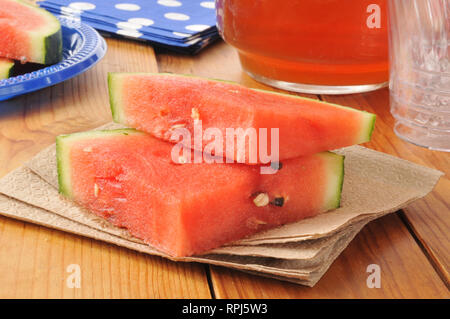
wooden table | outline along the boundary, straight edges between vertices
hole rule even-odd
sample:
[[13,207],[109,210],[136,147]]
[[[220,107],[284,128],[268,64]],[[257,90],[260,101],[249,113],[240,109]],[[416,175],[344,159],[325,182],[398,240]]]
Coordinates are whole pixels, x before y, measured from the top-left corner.
[[[116,246],[0,216],[0,297],[5,298],[408,298],[449,298],[450,160],[448,153],[430,151],[404,142],[393,134],[393,119],[390,115],[388,89],[370,93],[341,96],[311,96],[320,99],[374,112],[378,115],[373,140],[365,146],[443,171],[446,175],[440,181],[432,193],[401,211],[381,218],[368,224],[338,258],[317,285],[312,288],[260,277],[224,268],[192,263],[175,263],[162,258],[142,254]],[[236,81],[251,87],[270,88],[254,81],[241,71],[236,52],[223,42],[216,43],[197,56],[186,56],[160,51],[154,51],[152,47],[134,42],[108,39],[108,54],[98,65],[76,78],[43,90],[0,103],[0,176],[19,166],[55,140],[55,135],[93,128],[111,120],[108,101],[106,72],[164,72],[185,73]],[[368,274],[365,270],[369,264],[378,264],[381,268],[381,288],[368,288],[366,284]],[[81,288],[67,288],[67,267],[71,264],[79,264],[81,268]]]

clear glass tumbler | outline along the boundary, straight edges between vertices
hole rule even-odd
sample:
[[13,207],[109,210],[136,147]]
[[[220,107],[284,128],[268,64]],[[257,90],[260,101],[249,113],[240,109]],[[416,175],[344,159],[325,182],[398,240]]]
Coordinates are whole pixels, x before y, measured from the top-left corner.
[[395,119],[395,133],[401,138],[414,144],[435,150],[450,151],[450,16],[450,0],[389,0],[389,15],[390,89],[390,96],[391,112]]

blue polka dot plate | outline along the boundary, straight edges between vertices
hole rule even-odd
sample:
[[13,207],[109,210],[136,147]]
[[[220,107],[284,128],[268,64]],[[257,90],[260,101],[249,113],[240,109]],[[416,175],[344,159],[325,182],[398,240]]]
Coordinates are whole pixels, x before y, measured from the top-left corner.
[[6,79],[0,80],[0,101],[6,100],[16,96],[31,92],[54,85],[74,77],[90,68],[103,58],[106,52],[107,47],[105,41],[96,30],[89,26],[73,19],[58,17],[61,23],[62,30],[63,50],[63,59],[60,63],[45,67],[20,75]]

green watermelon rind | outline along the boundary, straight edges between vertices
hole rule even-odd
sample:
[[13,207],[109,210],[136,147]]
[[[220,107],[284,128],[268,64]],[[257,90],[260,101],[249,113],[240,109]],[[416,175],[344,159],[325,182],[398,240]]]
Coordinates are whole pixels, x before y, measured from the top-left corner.
[[108,85],[109,95],[110,107],[112,115],[113,121],[117,123],[121,123],[125,122],[125,118],[123,114],[122,109],[118,106],[120,103],[120,91],[117,87],[117,83],[120,78],[119,74],[126,74],[124,73],[108,73]]
[[[126,117],[121,106],[121,95],[120,84],[121,78],[130,75],[144,75],[151,76],[153,75],[158,76],[160,75],[175,76],[197,78],[212,81],[222,82],[240,86],[240,84],[232,81],[217,79],[210,79],[198,77],[193,75],[185,74],[159,73],[108,73],[108,85],[110,101],[110,106],[113,119],[116,123],[126,124]],[[354,144],[358,144],[370,141],[374,128],[376,117],[376,115],[362,110],[358,110],[353,108],[332,103],[317,100],[309,98],[286,93],[263,90],[264,89],[249,88],[255,91],[277,95],[285,97],[295,98],[303,100],[312,101],[316,103],[324,103],[342,109],[358,112],[363,115],[363,119],[362,128],[358,137],[355,138]]]
[[55,64],[59,62],[63,59],[62,50],[62,31],[60,27],[58,30],[44,39],[45,54],[44,63],[42,64],[49,65]]
[[323,156],[325,160],[329,160],[333,165],[327,165],[331,177],[328,181],[327,185],[327,189],[325,193],[324,204],[325,211],[335,209],[340,207],[342,195],[343,185],[345,172],[344,165],[345,160],[345,156],[336,154],[332,152],[322,152],[317,155]]
[[1,59],[0,62],[0,80],[2,79],[6,79],[12,76],[13,75],[14,67],[14,61],[6,59]]
[[15,1],[20,4],[27,7],[44,18],[47,23],[43,26],[42,26],[37,30],[28,31],[30,42],[30,52],[31,56],[28,58],[27,62],[37,63],[47,65],[55,64],[61,61],[63,57],[62,52],[62,36],[61,25],[57,18],[49,12],[33,4],[27,3],[23,1]]
[[115,136],[122,135],[145,134],[134,129],[128,128],[123,129],[107,130],[102,130],[82,132],[57,136],[56,141],[57,167],[59,191],[62,194],[66,197],[71,198],[73,197],[72,190],[71,173],[70,152],[72,143],[82,140]]
[[30,35],[35,38],[33,42],[34,46],[43,50],[41,54],[35,53],[41,58],[31,62],[39,63],[49,65],[57,63],[61,61],[63,57],[62,54],[62,34],[61,25],[57,18],[52,14],[44,9],[38,7],[34,5],[24,3],[37,13],[41,15],[47,20],[48,24],[45,28],[41,28],[41,30],[32,33],[35,33]]

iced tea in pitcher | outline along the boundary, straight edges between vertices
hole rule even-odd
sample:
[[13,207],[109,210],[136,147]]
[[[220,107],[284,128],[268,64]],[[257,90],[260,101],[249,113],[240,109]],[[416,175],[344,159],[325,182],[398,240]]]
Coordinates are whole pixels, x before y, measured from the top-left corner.
[[353,93],[373,90],[386,85],[388,80],[387,4],[385,0],[216,0],[217,23],[221,34],[225,41],[237,49],[243,69],[255,79],[270,85],[293,91],[316,93]]

